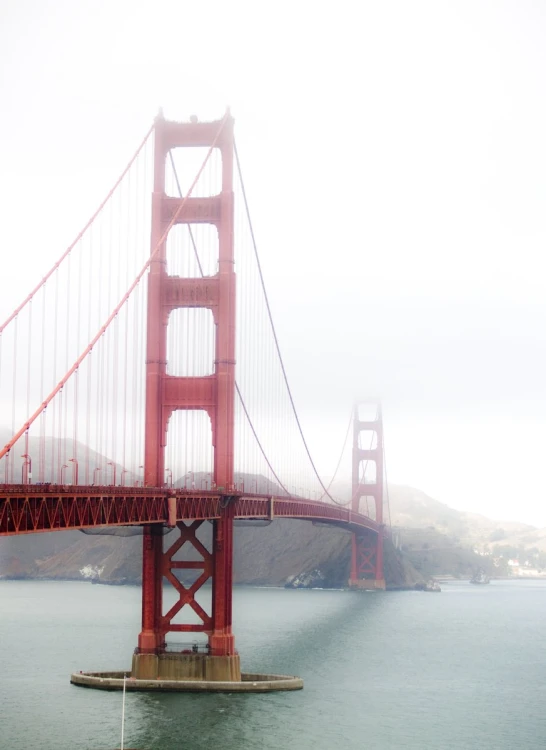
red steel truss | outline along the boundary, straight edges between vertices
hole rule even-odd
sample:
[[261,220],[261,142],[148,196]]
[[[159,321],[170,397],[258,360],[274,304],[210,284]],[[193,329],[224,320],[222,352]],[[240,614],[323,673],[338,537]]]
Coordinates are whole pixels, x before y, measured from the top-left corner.
[[[162,556],[162,574],[171,584],[179,594],[179,598],[167,613],[160,617],[160,632],[164,639],[167,632],[211,632],[214,628],[213,618],[201,606],[195,599],[195,593],[214,575],[214,556],[201,542],[196,535],[197,530],[202,524],[203,520],[196,520],[188,525],[183,522],[176,523],[180,536]],[[201,621],[200,624],[178,623],[172,621],[186,603],[195,612]],[[201,574],[187,588],[176,576],[176,570],[202,570]],[[175,560],[174,556],[186,544],[193,547],[200,556],[201,560]]]
[[369,530],[377,534],[381,527],[367,516],[343,507],[297,497],[276,497],[256,495],[237,495],[222,496],[217,493],[145,488],[100,487],[40,485],[0,485],[0,536],[110,526],[147,525],[167,525],[172,527],[182,522],[220,519],[227,506],[233,508],[233,518],[253,520],[288,518],[322,522],[339,526],[350,531]]
[[[353,533],[353,540],[351,578],[350,584],[356,586],[362,584],[355,584],[354,581],[383,580],[377,577],[383,573],[378,568],[378,534],[372,534],[366,529]],[[353,571],[357,573],[353,576]]]

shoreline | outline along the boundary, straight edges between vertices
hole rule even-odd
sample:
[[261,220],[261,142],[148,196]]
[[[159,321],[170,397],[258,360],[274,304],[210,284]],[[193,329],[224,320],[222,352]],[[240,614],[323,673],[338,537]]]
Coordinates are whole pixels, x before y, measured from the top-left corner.
[[[18,576],[8,575],[0,575],[0,583],[4,581],[54,582],[83,583],[114,587],[124,586],[141,588],[141,581],[105,581],[95,582],[91,579],[85,578],[39,577],[33,577],[25,575]],[[236,583],[233,588],[246,587],[261,589],[290,590],[311,590],[316,591],[320,590],[331,591],[350,591],[349,587],[295,587],[282,585],[268,584]],[[507,576],[491,577],[491,582],[522,581],[541,581],[546,582],[546,575],[541,576]],[[464,584],[469,583],[467,578],[458,578],[448,575],[431,576],[431,580],[441,584],[459,583]],[[386,588],[386,592],[419,591],[422,590],[411,585],[394,584]]]

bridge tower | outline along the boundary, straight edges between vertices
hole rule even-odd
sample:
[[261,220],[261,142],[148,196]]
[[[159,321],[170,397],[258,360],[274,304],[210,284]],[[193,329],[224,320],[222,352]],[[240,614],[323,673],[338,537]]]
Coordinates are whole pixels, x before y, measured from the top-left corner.
[[[142,593],[142,628],[133,662],[133,676],[142,679],[166,678],[175,679],[240,680],[240,667],[232,630],[232,578],[234,502],[233,487],[235,364],[235,288],[233,226],[233,121],[228,112],[222,122],[170,122],[159,115],[155,124],[154,183],[152,202],[151,247],[152,256],[148,283],[144,485],[156,488],[164,484],[165,461],[164,457],[169,419],[175,410],[206,410],[211,422],[214,453],[213,485],[220,494],[219,517],[213,521],[212,547],[208,550],[195,535],[202,521],[177,523],[178,537],[168,550],[164,549],[163,526],[144,526]],[[178,377],[167,374],[167,330],[170,312],[183,307],[211,309],[215,326],[215,356],[213,374],[200,377]],[[167,274],[166,233],[174,218],[174,224],[208,223],[216,227],[218,236],[218,271],[213,277],[183,278]],[[171,148],[219,148],[222,164],[221,193],[211,197],[168,197],[165,192],[166,160]],[[188,655],[166,653],[166,637],[169,632],[202,632],[208,636],[207,652]],[[212,582],[212,611],[208,614],[195,599],[195,593],[208,581]],[[163,610],[162,591],[165,577],[178,592],[178,600],[166,614]],[[199,624],[174,622],[174,618],[186,604],[201,619]],[[188,588],[175,576],[179,569],[202,570],[197,580]],[[197,561],[174,560],[175,555],[185,544],[193,547],[203,559]]]
[[[353,533],[351,565],[349,584],[351,588],[370,590],[385,589],[383,558],[384,527],[383,522],[383,428],[381,406],[377,402],[375,418],[360,420],[359,406],[371,407],[371,403],[355,405],[353,428],[352,489],[352,512],[366,512],[361,507],[362,498],[372,497],[376,521],[379,526],[379,533],[369,530]],[[362,462],[375,465],[375,480],[369,483],[365,479],[364,473],[360,471]],[[360,447],[360,434],[365,432],[369,447]]]

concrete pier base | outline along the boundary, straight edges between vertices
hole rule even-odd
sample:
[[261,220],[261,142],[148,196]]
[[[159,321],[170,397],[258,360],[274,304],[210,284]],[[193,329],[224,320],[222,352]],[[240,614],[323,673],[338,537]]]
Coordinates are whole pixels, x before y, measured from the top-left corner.
[[349,588],[356,590],[365,590],[369,591],[380,590],[386,590],[386,583],[384,579],[359,579],[357,580],[349,580]]
[[[298,690],[303,688],[303,679],[294,676],[242,673],[240,681],[229,681],[188,679],[184,680],[146,679],[137,679],[129,675],[125,683],[127,691],[159,691],[182,692],[264,692]],[[106,690],[123,690],[123,679],[125,672],[116,672],[82,672],[72,674],[70,680],[73,685],[95,689]]]
[[239,655],[225,656],[213,656],[201,653],[164,653],[160,654],[133,654],[131,675],[138,680],[163,680],[204,681],[241,682],[240,659]]

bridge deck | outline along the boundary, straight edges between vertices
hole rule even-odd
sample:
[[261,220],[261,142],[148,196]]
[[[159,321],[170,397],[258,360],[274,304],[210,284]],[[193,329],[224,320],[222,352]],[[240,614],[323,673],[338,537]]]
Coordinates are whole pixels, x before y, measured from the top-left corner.
[[222,503],[235,502],[235,518],[240,519],[271,520],[275,518],[290,518],[324,522],[343,527],[350,531],[366,528],[378,532],[380,527],[375,521],[367,516],[353,512],[348,508],[294,496],[284,497],[234,492],[230,495],[221,495],[216,491],[175,490],[162,488],[104,487],[45,485],[0,485],[0,536],[71,529],[150,524],[173,524],[173,521],[211,519],[220,518]]

